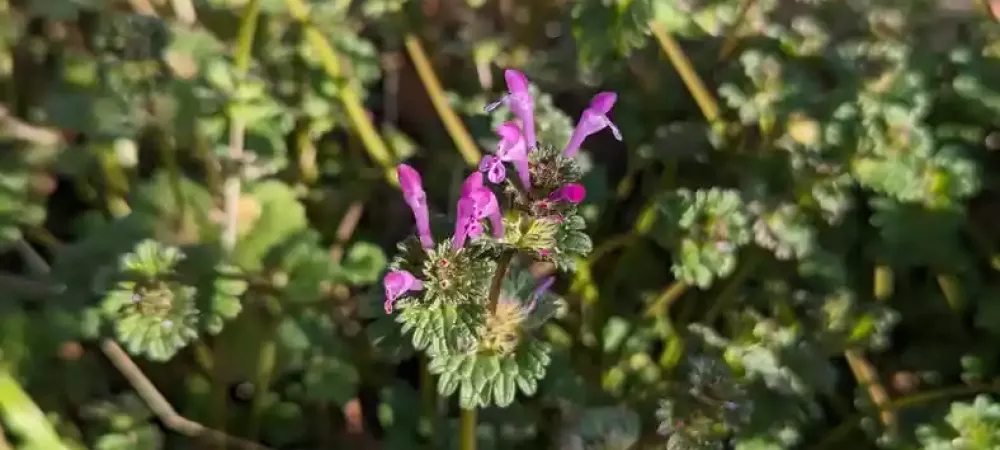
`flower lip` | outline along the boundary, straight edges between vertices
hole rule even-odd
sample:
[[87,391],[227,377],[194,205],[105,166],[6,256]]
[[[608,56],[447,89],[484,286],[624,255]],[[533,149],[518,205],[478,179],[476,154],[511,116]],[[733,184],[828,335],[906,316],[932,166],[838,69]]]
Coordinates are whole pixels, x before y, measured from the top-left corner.
[[514,122],[508,121],[499,125],[496,130],[496,134],[501,137],[501,141],[516,142],[522,139],[522,133],[520,127]]
[[615,138],[620,141],[624,139],[620,131],[607,115],[613,107],[617,99],[617,94],[613,92],[601,92],[593,97],[588,108],[584,110],[563,153],[566,157],[574,157],[587,137],[606,128],[610,128]]
[[492,155],[485,155],[482,159],[479,165],[478,170],[487,174],[487,179],[492,183],[497,184],[503,182],[506,178],[506,170],[501,159]]
[[423,290],[423,283],[409,272],[404,270],[399,270],[390,272],[385,276],[383,281],[385,296],[384,308],[387,314],[392,312],[395,301],[405,293],[413,291],[419,291]]
[[483,173],[476,171],[478,172],[474,172],[467,177],[463,183],[461,191],[461,196],[466,197],[479,189],[484,188],[483,177]]

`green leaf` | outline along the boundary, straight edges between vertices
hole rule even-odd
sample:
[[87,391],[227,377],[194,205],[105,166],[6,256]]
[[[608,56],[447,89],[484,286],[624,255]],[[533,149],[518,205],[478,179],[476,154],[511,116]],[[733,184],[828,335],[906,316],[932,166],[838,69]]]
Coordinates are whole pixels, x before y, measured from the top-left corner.
[[385,269],[387,265],[387,258],[381,248],[374,244],[363,242],[357,242],[350,247],[344,260],[342,270],[344,275],[351,284],[360,285],[373,283],[377,281],[380,275]]
[[71,450],[61,440],[58,434],[42,411],[14,378],[5,366],[0,365],[0,415],[12,433],[22,439],[22,448],[61,450]]
[[295,193],[289,185],[273,180],[269,180],[252,185],[248,192],[247,207],[247,215],[243,219],[247,221],[249,230],[239,239],[234,256],[240,267],[251,271],[260,270],[264,258],[271,249],[288,240],[307,227],[307,221],[304,208],[299,202]]
[[545,374],[545,367],[548,363],[549,346],[541,342],[531,340],[523,342],[511,355],[501,355],[494,353],[470,353],[461,355],[441,356],[433,356],[428,366],[428,371],[438,376],[438,393],[448,397],[457,391],[460,407],[467,408],[493,406],[506,407],[513,402],[518,390],[527,395],[533,394],[537,388],[537,383]]

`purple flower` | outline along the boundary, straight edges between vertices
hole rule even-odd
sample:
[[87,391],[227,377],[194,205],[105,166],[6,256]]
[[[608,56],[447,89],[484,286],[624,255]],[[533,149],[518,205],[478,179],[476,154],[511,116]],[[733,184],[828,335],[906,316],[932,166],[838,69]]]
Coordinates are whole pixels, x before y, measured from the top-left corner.
[[623,139],[620,131],[607,115],[615,104],[617,96],[614,92],[603,92],[594,96],[588,108],[583,112],[577,125],[563,154],[568,157],[574,157],[585,139],[591,135],[606,128],[610,127],[616,139],[620,141]]
[[506,104],[511,111],[520,121],[524,129],[524,136],[527,148],[534,148],[536,143],[533,113],[533,99],[529,91],[529,84],[527,79],[521,72],[511,69],[506,69],[504,75],[509,94],[504,96],[498,101],[486,106],[485,110],[489,112],[495,109],[501,104]]
[[583,185],[575,183],[570,183],[559,188],[550,195],[548,199],[555,201],[564,201],[576,204],[582,202],[586,195],[586,190]]
[[385,294],[384,309],[387,314],[392,313],[394,303],[399,297],[408,292],[423,290],[423,283],[409,272],[404,270],[399,270],[388,273],[383,280]]
[[536,287],[531,294],[529,304],[526,309],[527,313],[533,311],[537,305],[538,299],[546,292],[547,292],[553,283],[555,278],[553,276],[549,276],[542,280]]
[[483,185],[481,172],[473,172],[463,184],[462,195],[457,206],[457,218],[452,248],[458,249],[463,247],[466,239],[480,236],[484,232],[480,220],[488,218],[491,222],[491,227],[495,238],[499,239],[504,237],[504,229],[498,200],[493,192]]
[[479,171],[487,174],[488,180],[492,183],[497,184],[503,182],[506,177],[506,171],[503,162],[513,163],[524,186],[530,189],[530,174],[528,162],[527,150],[522,136],[520,127],[514,122],[505,122],[497,128],[496,133],[501,138],[497,146],[496,154],[484,156],[479,165]]
[[429,214],[426,201],[426,196],[422,186],[421,178],[418,172],[411,167],[405,164],[400,164],[397,169],[398,177],[405,201],[412,211],[416,224],[419,238],[423,247],[429,250],[435,246],[431,235],[429,221]]

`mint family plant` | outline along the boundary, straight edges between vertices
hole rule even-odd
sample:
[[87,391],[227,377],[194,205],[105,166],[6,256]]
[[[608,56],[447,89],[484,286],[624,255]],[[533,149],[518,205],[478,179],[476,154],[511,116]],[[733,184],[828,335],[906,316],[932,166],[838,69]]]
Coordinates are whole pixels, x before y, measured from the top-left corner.
[[[454,226],[449,237],[435,241],[429,218],[430,209],[419,172],[405,163],[398,166],[397,172],[403,196],[413,215],[416,234],[399,244],[399,251],[383,281],[385,314],[395,314],[404,331],[410,334],[414,348],[426,352],[430,372],[438,376],[438,393],[447,396],[457,392],[460,406],[467,409],[492,405],[506,406],[512,403],[517,392],[533,395],[550,361],[550,345],[530,334],[557,312],[554,296],[548,292],[555,278],[534,279],[529,272],[531,263],[551,263],[563,271],[572,271],[578,258],[585,257],[593,247],[578,207],[587,193],[580,183],[581,171],[575,157],[583,141],[591,135],[609,127],[619,140],[621,134],[608,116],[617,98],[612,92],[598,93],[584,112],[570,140],[563,148],[535,140],[534,103],[525,75],[511,68],[504,72],[509,94],[485,108],[489,112],[504,102],[518,120],[503,123],[495,130],[500,139],[494,154],[483,157],[477,170],[466,177],[455,209]],[[508,165],[518,176],[507,176]]]

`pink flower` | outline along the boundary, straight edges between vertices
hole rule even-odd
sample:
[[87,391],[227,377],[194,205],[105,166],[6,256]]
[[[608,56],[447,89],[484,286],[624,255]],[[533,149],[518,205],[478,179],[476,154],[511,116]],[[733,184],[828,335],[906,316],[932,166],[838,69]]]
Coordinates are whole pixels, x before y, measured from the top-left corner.
[[530,189],[530,173],[529,169],[527,151],[520,127],[515,122],[505,122],[497,128],[496,133],[500,138],[495,155],[487,155],[480,161],[479,171],[487,174],[487,179],[492,183],[497,184],[503,182],[506,178],[506,170],[503,164],[507,162],[513,163],[523,184]]
[[423,247],[430,250],[434,245],[430,230],[428,209],[420,175],[416,170],[405,164],[400,164],[397,169],[398,177],[405,201],[411,209],[415,220],[419,238]]
[[479,172],[474,172],[463,182],[462,195],[457,204],[457,218],[455,232],[453,236],[453,248],[458,249],[464,247],[465,240],[470,237],[475,238],[482,234],[483,230],[480,220],[488,218],[495,238],[499,239],[504,237],[504,229],[498,200],[493,192],[483,185],[482,179],[483,175]]
[[530,149],[534,149],[536,142],[533,112],[533,99],[529,91],[529,84],[527,79],[521,72],[511,69],[506,69],[504,75],[509,94],[503,97],[498,101],[486,106],[485,110],[489,112],[495,109],[501,104],[506,104],[511,111],[520,121],[524,128],[524,135],[526,147]]
[[578,204],[583,201],[586,195],[586,191],[583,185],[575,183],[570,183],[559,188],[550,195],[548,199],[555,201],[566,201],[574,204]]
[[593,97],[589,106],[582,114],[566,148],[563,153],[566,157],[573,157],[578,151],[584,140],[591,135],[596,133],[606,128],[611,128],[615,138],[620,141],[623,139],[620,131],[607,115],[614,105],[617,99],[617,95],[612,92],[602,92]]
[[394,304],[397,299],[408,292],[423,290],[423,283],[409,272],[404,270],[388,272],[383,281],[385,294],[384,309],[387,314],[392,313]]

